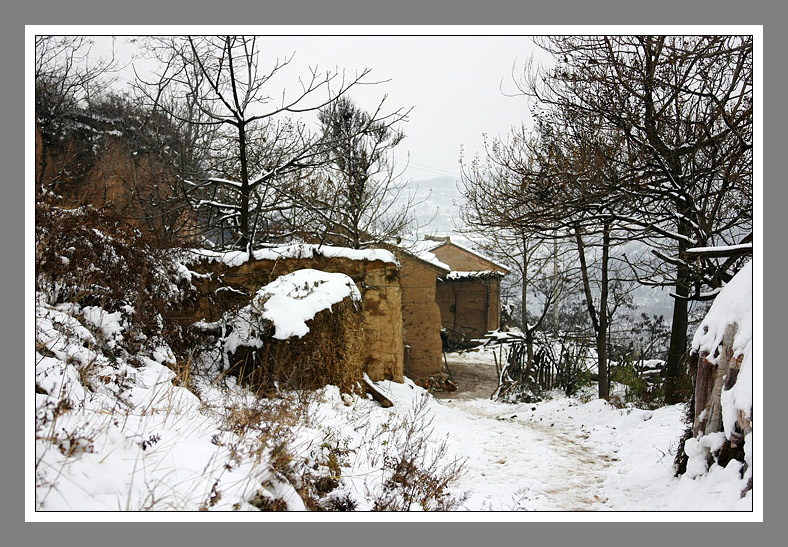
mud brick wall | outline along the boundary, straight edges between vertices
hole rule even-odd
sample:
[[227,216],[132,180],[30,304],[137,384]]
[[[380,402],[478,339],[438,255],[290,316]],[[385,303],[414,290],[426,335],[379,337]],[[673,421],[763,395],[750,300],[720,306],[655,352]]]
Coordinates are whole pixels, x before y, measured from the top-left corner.
[[499,328],[500,318],[500,279],[496,277],[470,277],[472,278],[442,280],[438,281],[436,297],[441,315],[442,325],[453,329],[473,338],[481,337],[487,332]]
[[404,353],[402,310],[402,293],[397,266],[392,263],[316,256],[312,258],[249,261],[239,266],[229,267],[221,263],[202,261],[191,266],[197,273],[211,273],[209,278],[193,278],[199,294],[193,313],[194,320],[216,321],[226,312],[246,305],[257,290],[280,276],[302,269],[310,268],[333,273],[344,273],[353,279],[362,294],[362,306],[364,318],[363,331],[358,334],[364,337],[363,355],[365,370],[373,381],[388,379],[403,383]]
[[401,266],[400,279],[402,290],[402,314],[405,345],[410,346],[406,367],[408,376],[414,379],[425,379],[440,372],[442,368],[442,342],[440,336],[441,318],[440,311],[436,302],[436,288],[439,271],[408,255],[400,253],[398,257]]

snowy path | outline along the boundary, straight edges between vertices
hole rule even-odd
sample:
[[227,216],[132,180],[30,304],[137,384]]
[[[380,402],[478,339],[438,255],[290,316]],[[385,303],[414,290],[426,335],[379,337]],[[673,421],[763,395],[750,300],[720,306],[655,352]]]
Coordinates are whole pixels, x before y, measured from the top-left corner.
[[[597,451],[588,442],[588,435],[578,434],[560,426],[525,420],[512,413],[512,406],[482,401],[445,401],[440,404],[457,412],[455,421],[461,412],[467,421],[461,428],[462,450],[468,454],[467,468],[468,474],[462,484],[470,493],[467,508],[474,509],[510,510],[608,510],[612,508],[601,494],[602,485],[611,465],[616,459],[614,455]],[[459,429],[460,424],[456,420],[450,428]]]
[[[471,439],[475,438],[476,448],[481,448],[481,452],[471,449],[467,465],[470,479],[477,483],[484,483],[484,492],[495,485],[505,489],[516,483],[519,488],[509,495],[519,509],[564,510],[589,510],[610,509],[604,496],[600,495],[601,485],[610,466],[616,459],[613,454],[601,451],[590,444],[588,433],[574,431],[573,424],[548,423],[523,416],[525,407],[494,403],[488,398],[497,385],[497,377],[490,353],[449,354],[449,363],[460,389],[453,393],[436,393],[435,397],[445,406],[466,413],[469,424],[462,428],[463,449],[468,450]],[[456,423],[446,427],[456,428]]]

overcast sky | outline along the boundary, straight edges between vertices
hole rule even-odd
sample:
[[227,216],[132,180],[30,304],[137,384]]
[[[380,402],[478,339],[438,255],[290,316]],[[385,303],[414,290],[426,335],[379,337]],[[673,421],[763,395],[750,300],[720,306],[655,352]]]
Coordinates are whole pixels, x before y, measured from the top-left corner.
[[[363,108],[373,108],[385,94],[387,108],[414,107],[407,123],[401,126],[407,136],[395,151],[398,167],[404,167],[409,154],[409,166],[403,177],[416,181],[444,175],[459,175],[460,146],[464,147],[466,159],[482,151],[482,133],[491,137],[506,136],[512,126],[530,122],[528,101],[522,96],[505,96],[501,89],[511,94],[515,91],[512,81],[512,69],[521,71],[526,60],[534,53],[541,62],[547,58],[527,36],[278,36],[264,38],[260,43],[261,65],[265,66],[294,53],[294,58],[283,76],[291,79],[281,87],[297,85],[297,78],[307,76],[308,66],[317,66],[321,71],[338,69],[350,76],[365,68],[371,68],[370,79],[388,82],[356,89],[350,94]],[[124,58],[135,48],[125,45],[125,38],[117,38],[116,43]],[[137,60],[138,71],[151,67]]]

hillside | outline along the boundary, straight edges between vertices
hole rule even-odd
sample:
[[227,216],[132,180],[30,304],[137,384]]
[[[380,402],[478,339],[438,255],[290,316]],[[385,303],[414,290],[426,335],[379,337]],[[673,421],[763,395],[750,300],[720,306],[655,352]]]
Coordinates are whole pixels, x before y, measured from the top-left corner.
[[408,186],[414,196],[414,202],[418,204],[413,211],[418,224],[423,226],[419,235],[429,234],[434,235],[443,235],[451,233],[460,223],[460,210],[461,196],[457,188],[458,179],[450,176],[443,176],[434,178],[411,181]]

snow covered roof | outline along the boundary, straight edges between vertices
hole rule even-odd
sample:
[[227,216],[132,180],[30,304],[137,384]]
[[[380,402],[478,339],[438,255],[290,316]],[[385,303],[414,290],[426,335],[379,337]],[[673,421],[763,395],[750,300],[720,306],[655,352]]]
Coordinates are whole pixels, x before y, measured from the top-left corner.
[[447,280],[459,280],[477,278],[498,277],[502,277],[506,274],[496,270],[485,270],[481,271],[451,271],[446,277]]
[[427,247],[429,251],[433,251],[441,247],[449,245],[453,246],[465,252],[473,255],[491,264],[495,267],[501,270],[506,274],[510,272],[509,268],[503,265],[482,252],[472,249],[464,244],[457,243],[456,241],[451,239],[448,235],[444,241],[439,241],[427,240],[423,242],[426,244],[431,244]]
[[433,241],[423,240],[407,240],[402,242],[398,248],[402,251],[407,253],[444,271],[451,271],[451,267],[439,260],[434,254],[430,252],[430,249],[434,248],[439,244]]
[[[361,261],[381,261],[397,265],[396,257],[392,252],[382,249],[356,249],[302,243],[283,246],[267,247],[254,250],[252,254],[255,260],[276,260],[286,258],[300,259],[321,256],[329,258],[344,258]],[[250,260],[249,253],[242,251],[215,251],[207,249],[199,249],[192,252],[196,258],[220,262],[232,267],[241,265]]]
[[431,251],[445,243],[445,240],[438,241],[433,239],[425,239],[419,240],[413,242],[409,242],[410,247],[420,252],[427,252]]

